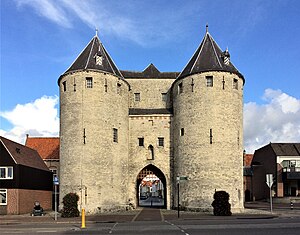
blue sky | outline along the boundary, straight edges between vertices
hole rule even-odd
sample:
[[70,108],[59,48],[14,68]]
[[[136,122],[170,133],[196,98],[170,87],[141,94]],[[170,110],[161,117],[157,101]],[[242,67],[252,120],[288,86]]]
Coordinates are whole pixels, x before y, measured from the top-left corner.
[[57,79],[70,65],[95,34],[95,28],[99,28],[99,37],[120,70],[142,70],[152,62],[161,71],[181,71],[191,57],[203,38],[207,22],[209,26],[209,31],[220,47],[225,50],[227,46],[231,55],[231,60],[245,77],[246,81],[244,92],[244,123],[245,149],[250,152],[268,142],[300,142],[300,79],[299,75],[300,61],[300,1],[294,0],[212,0],[158,1],[126,0],[112,1],[90,0],[81,1],[71,0],[1,0],[1,84],[0,134],[22,143],[26,134],[47,136],[58,135],[59,112]]

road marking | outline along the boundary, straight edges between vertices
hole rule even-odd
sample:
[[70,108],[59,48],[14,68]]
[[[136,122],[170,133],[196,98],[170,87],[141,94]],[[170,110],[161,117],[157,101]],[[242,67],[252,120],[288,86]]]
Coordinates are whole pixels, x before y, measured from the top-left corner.
[[115,223],[113,227],[110,229],[109,234],[112,234],[113,230],[117,225],[119,223]]
[[56,233],[59,231],[55,230],[50,230],[46,231],[35,231],[38,233]]
[[5,231],[1,234],[5,233],[3,234],[20,234],[24,232],[20,231],[11,231],[7,232]]
[[162,212],[162,210],[160,210],[161,220],[162,221],[164,221],[164,216]]
[[176,225],[168,221],[164,221],[167,223],[172,226],[176,227],[177,228],[183,233],[186,235],[189,235],[186,231],[179,226]]
[[136,214],[132,220],[132,222],[134,222],[138,216],[139,216],[143,209],[141,210]]

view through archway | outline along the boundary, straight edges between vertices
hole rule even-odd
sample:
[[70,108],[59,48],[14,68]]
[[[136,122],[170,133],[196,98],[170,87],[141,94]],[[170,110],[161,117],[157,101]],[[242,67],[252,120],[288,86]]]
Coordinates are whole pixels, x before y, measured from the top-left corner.
[[142,169],[137,178],[137,197],[138,205],[144,207],[152,207],[165,208],[166,206],[166,180],[164,175],[158,168],[151,164]]

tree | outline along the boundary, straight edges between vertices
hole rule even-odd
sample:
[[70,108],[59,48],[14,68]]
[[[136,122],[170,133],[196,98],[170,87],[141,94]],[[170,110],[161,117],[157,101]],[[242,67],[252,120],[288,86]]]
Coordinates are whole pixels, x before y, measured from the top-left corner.
[[79,215],[78,205],[79,197],[76,193],[69,193],[65,195],[63,199],[63,204],[62,217],[78,217]]
[[229,202],[229,195],[227,192],[223,191],[216,191],[214,195],[214,200],[212,204],[213,208],[213,212],[215,216],[228,216],[232,215],[231,210],[231,206]]

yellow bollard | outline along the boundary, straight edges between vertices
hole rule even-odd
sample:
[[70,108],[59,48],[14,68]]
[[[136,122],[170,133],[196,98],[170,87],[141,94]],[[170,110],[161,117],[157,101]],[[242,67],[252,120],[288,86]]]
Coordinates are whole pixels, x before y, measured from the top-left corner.
[[82,223],[81,228],[86,228],[85,223],[85,210],[86,209],[82,208]]

